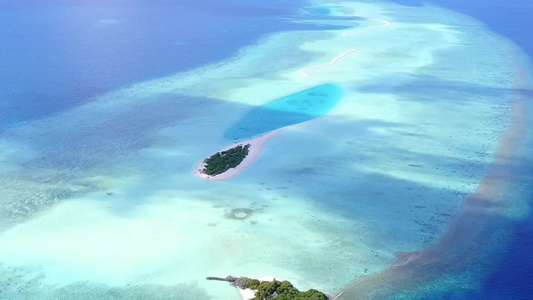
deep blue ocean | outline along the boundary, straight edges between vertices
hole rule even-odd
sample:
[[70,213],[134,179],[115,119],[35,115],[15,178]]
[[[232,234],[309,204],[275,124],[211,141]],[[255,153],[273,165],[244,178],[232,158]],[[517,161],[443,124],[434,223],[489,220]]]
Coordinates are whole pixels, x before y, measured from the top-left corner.
[[298,29],[325,29],[292,23],[285,17],[295,15],[297,10],[306,3],[302,0],[278,1],[207,0],[197,1],[182,0],[128,1],[124,0],[68,1],[64,0],[34,1],[26,0],[18,1],[0,0],[0,129],[7,124],[41,118],[90,101],[94,97],[130,84],[177,73],[222,60],[236,54],[238,50],[273,32]]

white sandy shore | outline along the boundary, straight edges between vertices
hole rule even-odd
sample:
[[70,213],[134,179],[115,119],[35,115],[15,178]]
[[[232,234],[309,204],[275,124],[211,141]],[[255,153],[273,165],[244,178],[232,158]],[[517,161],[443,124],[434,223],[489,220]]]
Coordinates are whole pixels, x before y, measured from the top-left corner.
[[[256,290],[238,288],[239,292],[240,293],[243,300],[248,300],[254,298]],[[262,282],[265,281],[272,281],[277,278],[271,276],[266,276],[258,279]]]
[[276,135],[284,129],[282,128],[263,135],[256,138],[238,143],[225,148],[219,151],[224,151],[235,147],[239,145],[245,145],[249,144],[249,153],[237,167],[231,168],[225,172],[221,174],[211,176],[204,173],[202,171],[205,167],[204,161],[200,162],[195,168],[193,172],[193,175],[199,178],[207,180],[224,180],[232,178],[236,176],[245,170],[253,164],[261,152],[262,149],[267,142]]

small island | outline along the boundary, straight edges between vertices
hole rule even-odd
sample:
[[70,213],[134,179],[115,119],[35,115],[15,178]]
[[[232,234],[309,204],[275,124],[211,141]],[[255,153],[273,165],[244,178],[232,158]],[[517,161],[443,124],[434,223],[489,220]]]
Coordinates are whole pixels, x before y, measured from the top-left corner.
[[251,166],[260,154],[265,144],[272,138],[284,129],[281,128],[274,131],[267,133],[246,141],[240,142],[224,149],[205,159],[198,163],[193,170],[193,175],[204,180],[226,180],[235,177]]
[[228,276],[224,278],[212,277],[206,278],[209,280],[216,280],[229,282],[240,290],[250,290],[254,291],[254,297],[248,300],[263,300],[267,299],[288,300],[328,300],[328,297],[323,293],[317,290],[313,289],[303,292],[300,291],[296,288],[288,281],[279,281],[274,278],[271,281],[267,280],[263,281],[246,277],[237,278],[232,276]]
[[224,151],[218,152],[210,157],[204,160],[205,166],[202,172],[208,175],[212,176],[221,174],[225,172],[231,168],[237,167],[244,159],[248,155],[249,151],[250,144],[242,145],[241,144],[237,146]]

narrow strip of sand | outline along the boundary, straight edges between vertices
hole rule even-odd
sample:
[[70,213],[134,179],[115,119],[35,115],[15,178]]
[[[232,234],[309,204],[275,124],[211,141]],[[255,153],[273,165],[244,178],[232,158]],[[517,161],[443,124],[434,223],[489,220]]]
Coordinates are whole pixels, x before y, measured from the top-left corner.
[[281,128],[260,136],[256,138],[234,144],[219,151],[223,151],[228,150],[235,147],[239,145],[249,145],[248,154],[238,166],[234,168],[231,168],[225,172],[217,175],[209,175],[205,174],[202,170],[204,170],[206,165],[204,161],[197,164],[193,172],[193,175],[199,178],[206,180],[226,180],[235,177],[252,165],[260,154],[264,146],[268,141],[279,133],[284,129]]

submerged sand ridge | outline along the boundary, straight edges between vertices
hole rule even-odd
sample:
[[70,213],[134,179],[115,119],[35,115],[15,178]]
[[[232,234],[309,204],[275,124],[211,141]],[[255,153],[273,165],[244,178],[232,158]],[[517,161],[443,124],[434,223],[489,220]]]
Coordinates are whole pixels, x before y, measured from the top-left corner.
[[[309,79],[309,71],[313,69],[317,69],[318,68],[331,66],[346,56],[357,51],[357,49],[353,48],[348,50],[333,58],[329,63],[325,64],[309,66],[301,69],[298,71],[304,79]],[[381,25],[372,26],[354,30],[347,30],[342,32],[342,37],[349,37],[351,32],[356,32],[360,30],[366,30],[376,28],[386,27],[391,25],[391,23],[387,21],[370,18],[365,19],[367,20],[381,23]]]

